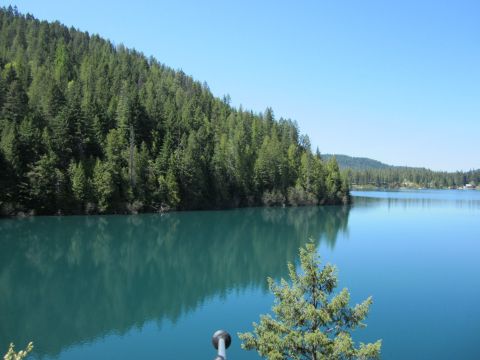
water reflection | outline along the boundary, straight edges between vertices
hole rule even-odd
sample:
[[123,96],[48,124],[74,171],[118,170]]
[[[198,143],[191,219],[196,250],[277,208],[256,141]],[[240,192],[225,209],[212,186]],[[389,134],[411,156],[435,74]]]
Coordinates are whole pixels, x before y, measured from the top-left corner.
[[37,355],[57,355],[66,347],[80,342],[89,341],[111,332],[124,333],[134,326],[140,326],[150,320],[175,320],[213,296],[225,294],[231,290],[241,290],[251,286],[266,287],[266,276],[287,277],[285,262],[295,260],[299,247],[310,237],[334,246],[338,233],[347,229],[349,209],[345,207],[307,207],[280,209],[245,209],[229,211],[172,213],[162,216],[156,215],[87,217],[41,217],[29,219],[8,219],[0,221],[0,349],[6,349],[9,342],[13,341],[20,346],[33,339]]
[[453,207],[462,209],[480,209],[480,199],[472,198],[474,199],[455,199],[433,198],[399,197],[377,196],[378,194],[383,195],[380,191],[370,196],[354,195],[353,200],[354,205],[364,208],[368,207],[381,206],[387,204],[388,208],[392,207],[413,208]]

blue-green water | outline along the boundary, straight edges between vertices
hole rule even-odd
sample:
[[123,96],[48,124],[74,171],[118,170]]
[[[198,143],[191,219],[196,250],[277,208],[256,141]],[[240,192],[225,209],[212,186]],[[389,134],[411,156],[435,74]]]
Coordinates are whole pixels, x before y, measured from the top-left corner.
[[[6,350],[11,340],[21,347],[31,340],[35,343],[34,359],[212,359],[215,354],[210,342],[211,334],[221,327],[233,333],[249,330],[261,313],[269,312],[273,300],[266,288],[266,277],[287,277],[286,261],[298,261],[298,248],[311,237],[317,241],[322,260],[338,265],[341,285],[350,288],[353,304],[372,294],[374,301],[366,329],[355,332],[354,337],[361,342],[383,339],[383,359],[480,359],[480,191],[404,191],[400,192],[354,192],[355,204],[351,207],[326,207],[247,209],[224,211],[171,213],[166,215],[63,217],[45,217],[0,220],[0,349]],[[235,335],[228,353],[230,359],[257,359],[256,353],[242,351]]]

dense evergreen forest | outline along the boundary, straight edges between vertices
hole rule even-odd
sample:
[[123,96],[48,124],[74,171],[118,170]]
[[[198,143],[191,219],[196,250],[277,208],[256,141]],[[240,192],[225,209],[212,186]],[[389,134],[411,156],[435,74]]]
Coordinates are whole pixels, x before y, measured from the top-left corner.
[[62,213],[119,213],[173,209],[199,209],[262,205],[336,204],[349,202],[348,180],[342,177],[335,159],[323,162],[318,152],[312,153],[308,137],[300,134],[296,123],[288,119],[275,119],[270,107],[262,114],[231,107],[228,95],[221,99],[214,97],[207,86],[136,51],[56,22],[39,21],[32,16],[19,14],[16,8],[0,8],[0,203],[3,214],[30,212],[45,214]]

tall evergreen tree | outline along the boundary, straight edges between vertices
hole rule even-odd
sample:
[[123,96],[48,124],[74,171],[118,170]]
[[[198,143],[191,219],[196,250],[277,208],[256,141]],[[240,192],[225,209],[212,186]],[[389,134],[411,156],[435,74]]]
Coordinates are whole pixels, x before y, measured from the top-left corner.
[[31,168],[26,175],[28,179],[28,205],[42,213],[51,213],[58,209],[57,200],[60,200],[62,196],[62,175],[56,167],[57,160],[54,154],[45,154],[31,166]]
[[93,170],[93,187],[95,198],[97,202],[98,211],[102,213],[106,212],[111,209],[113,202],[113,197],[115,190],[114,177],[110,168],[109,169],[109,164],[103,162],[97,159],[95,166]]
[[27,113],[28,103],[28,98],[21,82],[15,79],[9,86],[8,91],[6,95],[3,107],[3,118],[10,121],[18,124],[24,117]]
[[85,173],[84,167],[82,162],[77,163],[71,162],[69,169],[69,173],[71,185],[73,196],[78,205],[82,208],[89,195],[89,186],[88,179]]

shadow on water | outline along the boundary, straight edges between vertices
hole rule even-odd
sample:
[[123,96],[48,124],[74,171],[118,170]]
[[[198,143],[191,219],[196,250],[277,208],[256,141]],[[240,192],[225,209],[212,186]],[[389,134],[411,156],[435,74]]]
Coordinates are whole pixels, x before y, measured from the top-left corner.
[[262,208],[226,211],[184,212],[160,215],[68,217],[40,217],[28,219],[6,219],[0,221],[0,349],[6,349],[10,340],[21,346],[31,340],[35,342],[37,356],[57,355],[66,347],[93,339],[112,332],[123,334],[134,326],[142,326],[146,321],[155,320],[160,322],[166,319],[174,322],[188,311],[192,311],[213,296],[222,296],[233,290],[240,291],[249,287],[266,288],[266,277],[287,277],[286,261],[296,261],[299,247],[311,237],[317,242],[325,242],[334,248],[338,233],[347,231],[349,207],[305,207],[301,208]]

